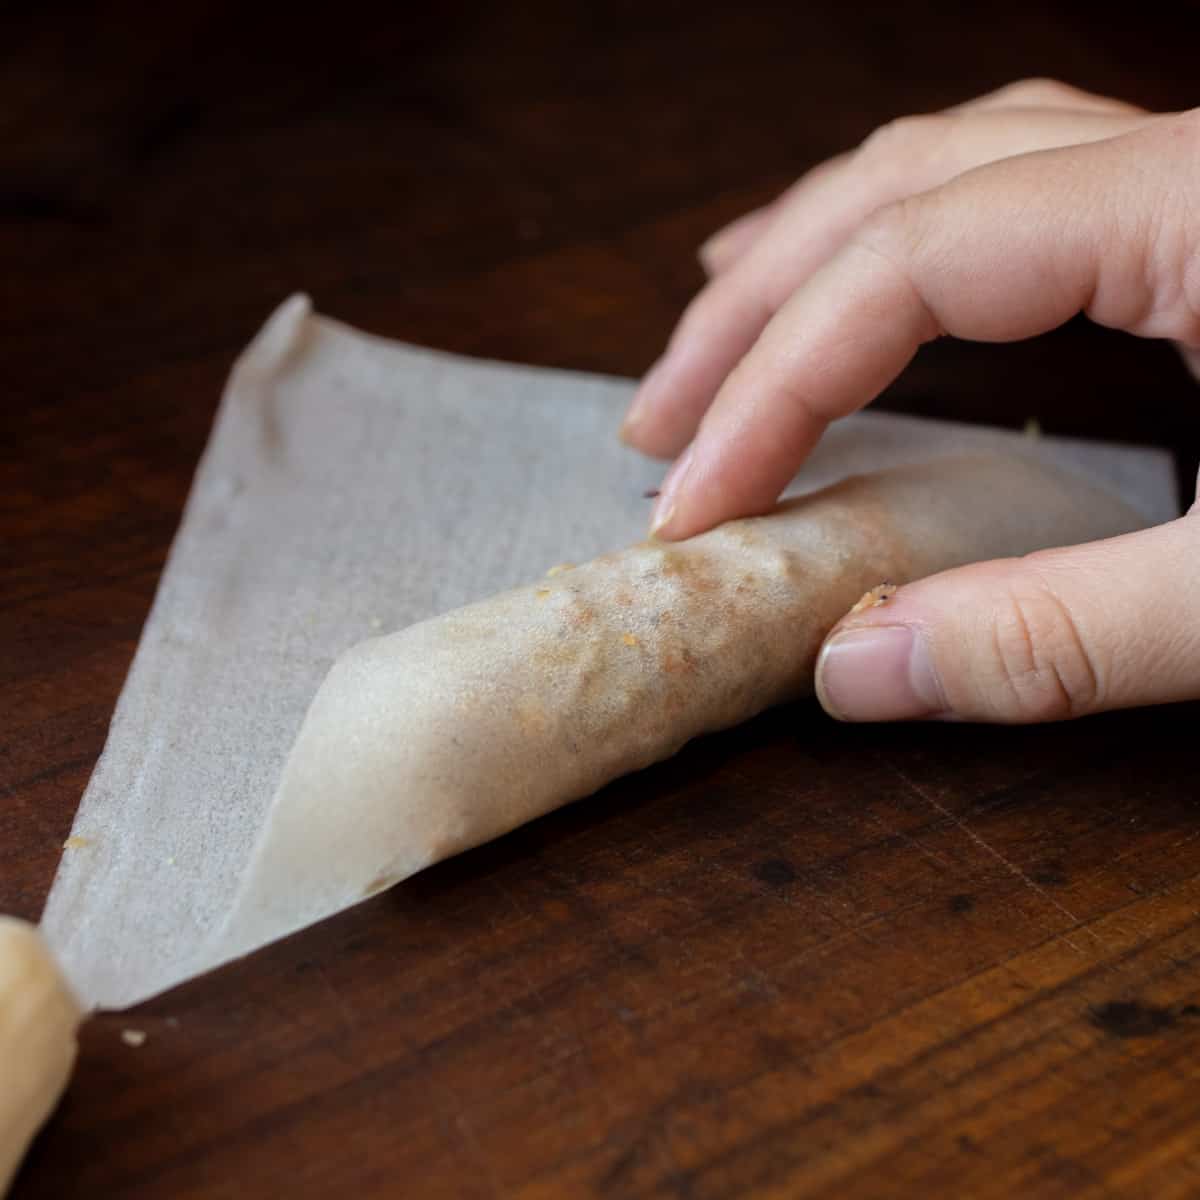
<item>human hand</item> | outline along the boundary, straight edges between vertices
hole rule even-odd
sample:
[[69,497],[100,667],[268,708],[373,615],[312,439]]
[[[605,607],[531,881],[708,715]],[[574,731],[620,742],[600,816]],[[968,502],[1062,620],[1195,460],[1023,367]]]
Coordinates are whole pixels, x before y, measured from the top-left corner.
[[[622,432],[629,444],[660,456],[683,453],[665,480],[654,518],[659,537],[684,538],[726,519],[768,510],[829,423],[867,404],[899,373],[923,343],[945,334],[977,340],[1011,341],[1049,330],[1082,311],[1102,325],[1179,342],[1195,363],[1200,332],[1200,110],[1160,116],[1047,81],[1029,81],[934,116],[905,119],[883,128],[855,152],[816,169],[773,205],[727,228],[702,251],[714,278],[690,306],[662,359],[642,384]],[[1194,512],[1179,522],[1098,545],[963,569],[904,588],[890,605],[855,616],[835,631],[822,656],[818,681],[825,707],[850,720],[938,715],[981,720],[1037,720],[1200,694],[1200,518]],[[864,632],[883,626],[888,649]]]

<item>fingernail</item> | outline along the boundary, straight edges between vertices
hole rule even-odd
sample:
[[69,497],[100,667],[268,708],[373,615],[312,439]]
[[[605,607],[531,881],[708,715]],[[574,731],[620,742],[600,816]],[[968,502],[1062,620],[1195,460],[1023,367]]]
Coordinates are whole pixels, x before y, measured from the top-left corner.
[[655,536],[669,524],[676,511],[676,497],[690,467],[693,455],[693,445],[690,445],[676,461],[664,479],[652,516],[650,527],[650,535]]
[[942,692],[923,634],[907,625],[855,627],[835,634],[824,646],[817,662],[816,681],[817,694],[825,710],[839,720],[859,722],[910,720],[938,716],[946,711]]
[[664,511],[660,512],[657,506],[649,528],[649,537],[656,537],[662,529],[666,527],[674,517],[676,505],[672,504]]

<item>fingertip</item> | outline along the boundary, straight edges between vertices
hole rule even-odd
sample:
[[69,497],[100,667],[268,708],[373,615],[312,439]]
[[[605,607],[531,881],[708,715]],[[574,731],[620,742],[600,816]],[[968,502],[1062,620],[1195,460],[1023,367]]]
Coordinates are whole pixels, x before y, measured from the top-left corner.
[[740,265],[705,288],[692,301],[673,334],[668,349],[643,380],[626,423],[626,441],[648,454],[666,457],[679,453],[690,442],[726,378],[750,349],[773,313],[754,277],[743,275]]
[[706,404],[698,402],[697,397],[710,398],[713,390],[704,379],[703,347],[699,354],[694,345],[685,338],[681,344],[677,341],[643,378],[621,428],[621,437],[625,443],[652,457],[673,458],[685,449],[694,433]]
[[658,422],[652,414],[643,418],[640,413],[625,418],[618,430],[618,437],[622,444],[648,457],[661,460],[669,460],[675,457],[687,441],[683,438],[672,438],[660,428]]
[[700,246],[697,252],[697,256],[702,268],[711,279],[725,270],[736,256],[730,243],[730,237],[725,229],[713,235]]
[[697,251],[697,258],[702,268],[710,278],[720,272],[720,258],[719,235],[714,235],[714,237],[701,244]]
[[632,449],[640,449],[637,440],[637,417],[631,404],[617,431],[617,438],[623,444]]
[[703,268],[711,278],[726,270],[756,242],[766,228],[773,206],[767,205],[744,214],[716,231],[699,247],[697,254]]
[[694,448],[689,446],[670,469],[663,481],[652,515],[649,532],[650,536],[672,541],[675,536],[674,527],[678,506],[678,498],[686,483],[692,461]]
[[648,535],[651,539],[666,540],[676,540],[671,536],[670,528],[675,512],[675,505],[670,503],[664,511],[660,507],[656,507],[649,526]]
[[875,624],[836,629],[822,647],[816,668],[815,687],[820,704],[831,717],[843,722],[869,722],[929,719],[945,711],[940,684],[922,632],[914,626],[902,624]]
[[644,432],[648,417],[652,412],[655,401],[655,381],[662,374],[663,358],[659,357],[644,374],[637,387],[618,430],[618,437],[621,442],[632,448],[645,451],[644,440]]

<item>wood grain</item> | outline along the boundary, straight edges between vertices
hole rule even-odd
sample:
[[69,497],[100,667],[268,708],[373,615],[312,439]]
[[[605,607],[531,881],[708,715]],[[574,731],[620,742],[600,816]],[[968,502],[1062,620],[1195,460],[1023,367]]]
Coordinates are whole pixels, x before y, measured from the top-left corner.
[[[411,881],[392,893],[131,1012],[92,1020],[69,1095],[20,1175],[14,1197],[495,1197],[1194,1196],[1200,1192],[1200,834],[1192,705],[1033,730],[837,728],[810,705],[780,711]],[[190,5],[56,4],[0,13],[0,354],[8,390],[0,411],[0,909],[35,918],[116,701],[232,357],[283,295],[307,288],[322,310],[393,337],[502,358],[639,374],[701,278],[693,249],[711,230],[897,113],[931,109],[1027,74],[1052,74],[1158,108],[1195,103],[1193,42],[1145,11],[1023,0],[991,10],[958,5],[467,4],[292,11],[198,0]],[[1171,350],[1077,325],[1020,347],[933,346],[884,399],[896,409],[1162,443],[1194,473],[1200,406]]]

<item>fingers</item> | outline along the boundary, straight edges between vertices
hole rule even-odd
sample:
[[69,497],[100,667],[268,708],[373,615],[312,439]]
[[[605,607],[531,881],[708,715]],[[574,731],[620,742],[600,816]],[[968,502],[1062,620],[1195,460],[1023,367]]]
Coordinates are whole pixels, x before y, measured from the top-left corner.
[[627,417],[621,436],[632,446],[658,456],[675,456],[687,443],[724,380],[750,348],[777,309],[883,205],[939,185],[980,164],[1034,150],[1113,137],[1145,123],[1145,117],[1094,112],[1047,111],[1017,115],[1000,110],[950,117],[940,115],[896,121],[873,134],[856,154],[825,164],[805,177],[772,207],[763,224],[735,237],[749,239],[739,253],[724,251],[720,271],[689,306],[666,352],[644,380]]
[[902,370],[921,344],[942,333],[983,341],[1014,340],[1047,331],[1082,310],[1103,324],[1148,336],[1200,342],[1200,317],[1192,249],[1198,236],[1185,198],[1200,186],[1200,114],[1185,114],[1116,139],[1009,158],[974,170],[941,187],[880,211],[786,303],[724,384],[692,443],[685,468],[677,466],[665,481],[655,514],[655,531],[664,538],[684,538],[732,517],[766,511],[830,422],[866,404]]
[[[1150,115],[1145,109],[1121,100],[1088,92],[1052,78],[1030,78],[1014,82],[945,110],[947,114],[1014,110],[1042,114],[1041,110],[1054,110],[1076,114],[1085,113],[1145,118]],[[779,201],[744,214],[713,234],[700,248],[699,257],[709,276],[718,274],[744,253],[769,227],[781,201],[785,207],[789,193]],[[815,170],[820,171],[843,162],[849,155],[840,155]],[[916,121],[929,120],[917,117]]]
[[[945,111],[950,114],[995,111],[1059,110],[1074,113],[1095,113],[1135,117],[1148,117],[1146,110],[1124,101],[1091,93],[1051,78],[1030,78],[1011,83],[984,95],[951,107]],[[713,234],[700,248],[699,257],[709,276],[718,274],[744,253],[767,230],[778,207],[778,202],[744,214]],[[846,159],[849,155],[840,155],[817,170],[822,170]]]
[[956,569],[900,588],[888,605],[845,618],[826,640],[817,665],[817,692],[830,715],[849,721],[940,719],[1009,723],[1059,720],[1108,709],[1200,698],[1200,518],[1189,517],[1149,530],[1083,546]]

